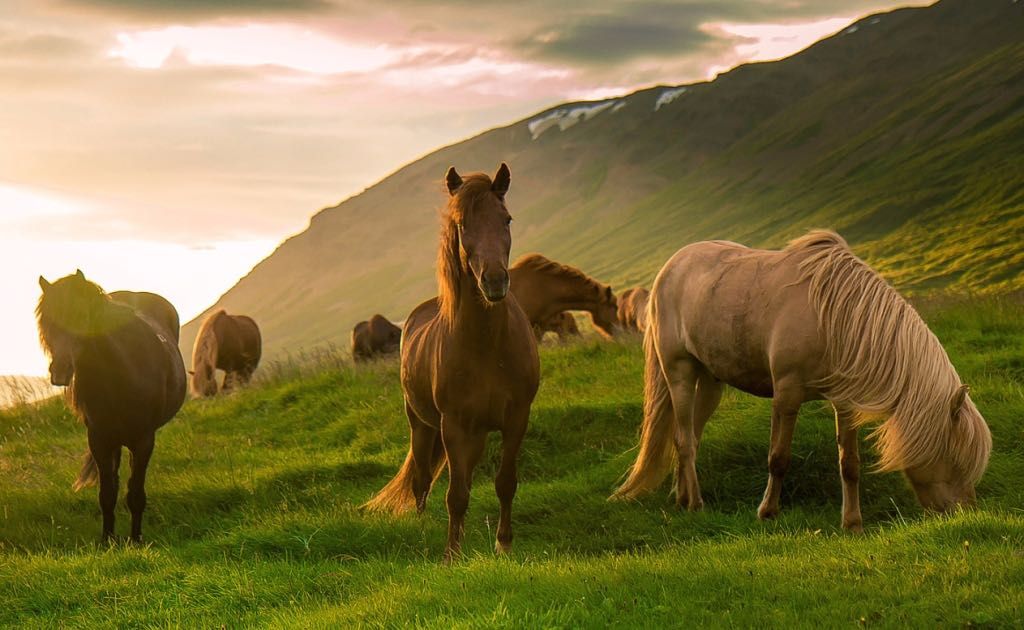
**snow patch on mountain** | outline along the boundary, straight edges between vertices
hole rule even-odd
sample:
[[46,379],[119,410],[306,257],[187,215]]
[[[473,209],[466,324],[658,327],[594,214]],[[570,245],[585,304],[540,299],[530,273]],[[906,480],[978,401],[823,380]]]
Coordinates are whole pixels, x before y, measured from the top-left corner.
[[658,111],[661,107],[671,103],[687,91],[687,87],[681,87],[679,88],[675,88],[663,90],[659,95],[655,103],[654,111]]
[[547,130],[555,126],[563,131],[582,121],[588,120],[611,108],[616,112],[624,103],[623,99],[613,99],[599,102],[560,108],[531,120],[527,124],[534,141]]

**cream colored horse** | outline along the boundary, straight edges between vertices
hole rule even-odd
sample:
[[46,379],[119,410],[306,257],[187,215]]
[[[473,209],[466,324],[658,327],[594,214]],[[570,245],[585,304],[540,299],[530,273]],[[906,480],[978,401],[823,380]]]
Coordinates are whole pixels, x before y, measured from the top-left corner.
[[777,516],[782,480],[789,466],[792,436],[799,408],[805,400],[828,399],[834,407],[843,493],[843,527],[860,532],[858,428],[876,417],[887,417],[872,433],[880,453],[879,470],[903,470],[923,507],[940,511],[975,500],[974,487],[985,469],[991,448],[990,432],[941,345],[912,307],[872,269],[854,255],[840,235],[817,230],[793,242],[783,251],[754,250],[730,242],[701,242],[680,249],[659,272],[650,296],[644,346],[646,356],[644,417],[639,453],[626,481],[612,498],[633,498],[659,485],[676,459],[676,503],[695,511],[703,506],[695,465],[702,428],[719,404],[723,382],[754,395],[772,398],[769,481],[757,514],[762,518]]

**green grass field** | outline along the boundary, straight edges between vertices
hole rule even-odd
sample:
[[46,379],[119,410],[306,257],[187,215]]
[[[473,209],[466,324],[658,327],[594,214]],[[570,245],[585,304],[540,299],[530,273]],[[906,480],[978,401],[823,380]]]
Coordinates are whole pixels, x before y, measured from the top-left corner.
[[[358,369],[321,360],[319,369],[267,366],[260,385],[222,400],[188,402],[177,418],[160,432],[149,478],[144,547],[97,547],[100,525],[94,489],[75,494],[69,489],[85,445],[85,431],[57,399],[0,413],[0,623],[10,626],[123,627],[337,627],[346,625],[451,627],[756,626],[1011,626],[1024,619],[1024,314],[1019,299],[989,299],[928,304],[922,308],[992,428],[995,446],[988,472],[979,486],[980,509],[941,517],[922,514],[900,475],[866,475],[861,485],[867,534],[859,538],[840,531],[840,487],[831,414],[824,404],[808,404],[801,415],[779,520],[759,523],[754,514],[766,479],[769,402],[730,391],[707,429],[698,464],[707,508],[700,514],[675,511],[666,488],[640,503],[610,503],[605,498],[632,460],[641,406],[641,352],[638,340],[610,343],[593,340],[542,350],[543,378],[521,459],[521,483],[514,510],[515,552],[507,559],[492,554],[497,505],[492,482],[498,459],[494,441],[478,470],[467,522],[465,560],[452,567],[440,566],[446,523],[443,476],[425,515],[394,518],[363,514],[357,508],[393,474],[404,456],[408,436],[394,362]],[[120,502],[118,532],[127,533],[128,515]]]

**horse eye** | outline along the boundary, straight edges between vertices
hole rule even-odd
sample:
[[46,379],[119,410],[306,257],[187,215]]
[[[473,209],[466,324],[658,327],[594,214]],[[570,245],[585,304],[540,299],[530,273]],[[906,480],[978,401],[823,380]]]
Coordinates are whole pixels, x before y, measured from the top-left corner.
[[510,216],[506,221],[506,226],[510,226],[513,220]]

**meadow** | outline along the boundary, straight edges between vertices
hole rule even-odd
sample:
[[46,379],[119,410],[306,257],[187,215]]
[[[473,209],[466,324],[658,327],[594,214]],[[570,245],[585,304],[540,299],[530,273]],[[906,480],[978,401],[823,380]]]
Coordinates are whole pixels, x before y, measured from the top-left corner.
[[[678,512],[666,486],[641,502],[608,502],[606,498],[633,459],[642,401],[642,354],[638,338],[608,343],[594,338],[541,348],[542,380],[520,462],[521,481],[514,508],[514,551],[510,557],[494,557],[496,437],[476,472],[462,561],[449,568],[440,565],[446,524],[443,495],[448,478],[439,479],[425,515],[393,518],[363,513],[357,508],[390,478],[404,458],[408,436],[395,360],[354,368],[335,351],[264,366],[257,385],[221,399],[191,401],[159,434],[149,476],[144,546],[98,546],[100,523],[94,488],[75,494],[70,488],[85,446],[85,432],[59,398],[0,411],[0,624],[10,626],[107,627],[337,627],[342,625],[447,627],[764,626],[1012,626],[1024,620],[1024,315],[1019,297],[933,300],[920,306],[992,429],[994,448],[989,468],[978,489],[980,508],[942,516],[923,514],[903,479],[897,474],[865,474],[861,482],[866,535],[848,535],[839,528],[841,499],[832,415],[826,404],[806,404],[799,420],[780,519],[761,523],[755,513],[766,479],[770,403],[730,390],[707,428],[698,463],[706,506],[702,513]],[[127,534],[128,513],[120,501],[117,531]],[[875,460],[867,438],[862,437],[865,465]]]

